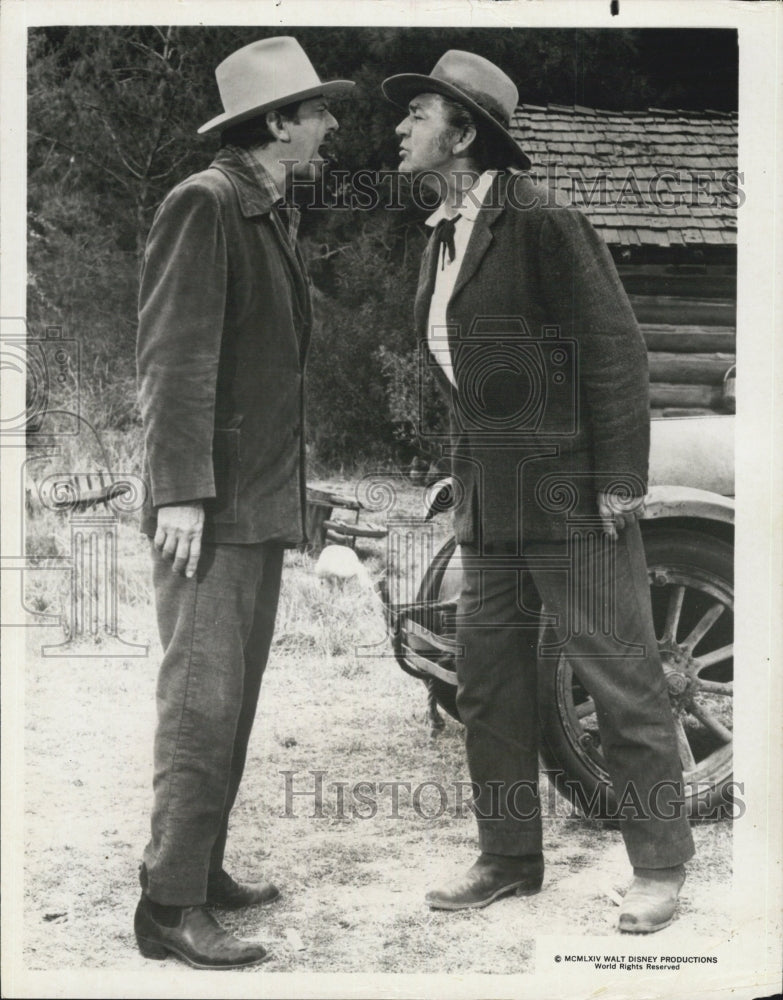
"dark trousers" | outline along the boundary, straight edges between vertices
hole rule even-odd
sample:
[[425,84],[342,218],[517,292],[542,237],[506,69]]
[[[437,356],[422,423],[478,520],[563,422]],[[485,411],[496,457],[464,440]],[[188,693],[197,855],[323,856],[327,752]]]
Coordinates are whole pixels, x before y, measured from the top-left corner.
[[153,805],[150,840],[144,851],[147,891],[153,900],[167,905],[198,905],[205,901],[208,875],[222,868],[229,816],[242,776],[262,678],[270,648],[279,595],[283,550],[277,543],[245,545],[204,545],[196,577],[188,579],[172,572],[171,565],[153,549],[153,574],[158,626],[164,653],[157,684],[157,726],[154,745]]
[[[464,646],[464,654],[457,658],[457,704],[466,729],[466,749],[471,778],[477,787],[476,810],[481,851],[509,855],[541,852],[542,837],[538,790],[537,646],[540,603],[554,619],[550,626],[579,680],[595,699],[601,743],[615,794],[622,799],[630,785],[629,805],[620,823],[630,861],[634,867],[662,868],[678,865],[693,856],[692,836],[682,805],[682,775],[670,704],[653,628],[646,566],[638,524],[631,526],[614,543],[591,540],[527,544],[521,556],[485,553],[463,545],[463,584],[458,604],[457,641]],[[555,670],[556,654],[547,662]]]

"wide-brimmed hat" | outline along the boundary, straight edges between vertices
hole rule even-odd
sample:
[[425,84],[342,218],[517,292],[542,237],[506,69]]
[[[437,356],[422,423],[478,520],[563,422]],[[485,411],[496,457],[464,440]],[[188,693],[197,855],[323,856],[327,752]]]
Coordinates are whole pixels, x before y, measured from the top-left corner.
[[409,73],[392,76],[383,81],[382,88],[385,95],[391,102],[405,109],[412,98],[423,93],[436,93],[456,101],[468,108],[490,132],[509,156],[509,164],[528,169],[532,163],[508,131],[519,97],[517,87],[499,67],[481,56],[461,50],[449,50],[439,60],[429,76]]
[[280,36],[254,42],[233,53],[218,65],[215,74],[224,112],[198,128],[198,134],[206,134],[249,119],[273,108],[321,95],[327,96],[343,93],[354,86],[354,82],[345,80],[321,81],[306,54],[294,37]]

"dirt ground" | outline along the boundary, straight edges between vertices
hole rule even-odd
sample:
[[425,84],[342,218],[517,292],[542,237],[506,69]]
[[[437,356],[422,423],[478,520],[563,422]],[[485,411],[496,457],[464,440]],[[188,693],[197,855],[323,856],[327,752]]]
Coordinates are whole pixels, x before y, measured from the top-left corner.
[[[368,585],[357,580],[341,584],[316,579],[309,556],[289,553],[274,648],[264,683],[244,780],[232,819],[226,866],[237,878],[271,877],[281,888],[282,898],[273,906],[223,916],[224,923],[242,936],[263,941],[274,957],[260,969],[236,972],[243,976],[277,972],[437,972],[514,973],[534,970],[538,935],[595,934],[616,942],[617,901],[631,877],[618,831],[569,816],[568,805],[544,784],[546,872],[544,890],[534,897],[505,899],[484,910],[450,914],[427,910],[422,899],[428,887],[472,864],[476,851],[475,824],[457,800],[456,785],[467,780],[461,726],[449,719],[440,735],[430,736],[424,686],[401,671],[390,655],[380,608]],[[100,644],[80,647],[65,657],[42,656],[41,644],[63,641],[62,627],[30,629],[25,698],[25,798],[24,953],[29,970],[106,968],[131,972],[161,965],[142,958],[136,949],[131,922],[138,895],[137,868],[148,833],[155,679],[159,650],[154,632],[144,544],[130,519],[121,525],[120,633],[127,641],[151,643],[147,655],[105,657]],[[697,849],[682,896],[678,921],[655,937],[656,950],[676,944],[683,928],[709,943],[724,940],[732,927],[725,886],[731,880],[731,823],[726,821],[694,827]],[[363,553],[371,580],[383,571],[383,547],[380,542]],[[42,584],[34,598],[45,608],[53,600]],[[403,782],[395,810],[387,782]],[[315,781],[322,782],[322,809],[315,809]],[[356,656],[356,644],[372,647]]]

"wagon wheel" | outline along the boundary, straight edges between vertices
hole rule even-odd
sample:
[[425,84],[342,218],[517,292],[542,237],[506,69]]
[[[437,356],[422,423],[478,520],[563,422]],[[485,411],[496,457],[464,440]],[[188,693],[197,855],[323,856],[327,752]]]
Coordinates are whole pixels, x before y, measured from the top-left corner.
[[[730,544],[695,531],[658,527],[644,531],[644,541],[650,582],[654,624],[671,703],[686,789],[686,804],[690,818],[714,819],[725,813],[731,805],[733,672],[733,550]],[[608,782],[593,700],[577,678],[563,655],[554,670],[539,665],[539,710],[542,727],[542,755],[560,791],[578,805],[577,783],[588,800]],[[601,804],[613,814],[616,800],[610,791]]]

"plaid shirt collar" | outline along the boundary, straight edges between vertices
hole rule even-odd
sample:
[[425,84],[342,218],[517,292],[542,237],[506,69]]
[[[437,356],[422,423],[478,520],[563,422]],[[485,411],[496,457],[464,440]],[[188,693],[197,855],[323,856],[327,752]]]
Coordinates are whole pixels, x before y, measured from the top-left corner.
[[234,184],[243,214],[247,216],[276,213],[293,247],[296,242],[301,215],[297,208],[286,203],[270,174],[256,158],[246,150],[233,145],[229,145],[220,149],[212,164],[227,174]]

